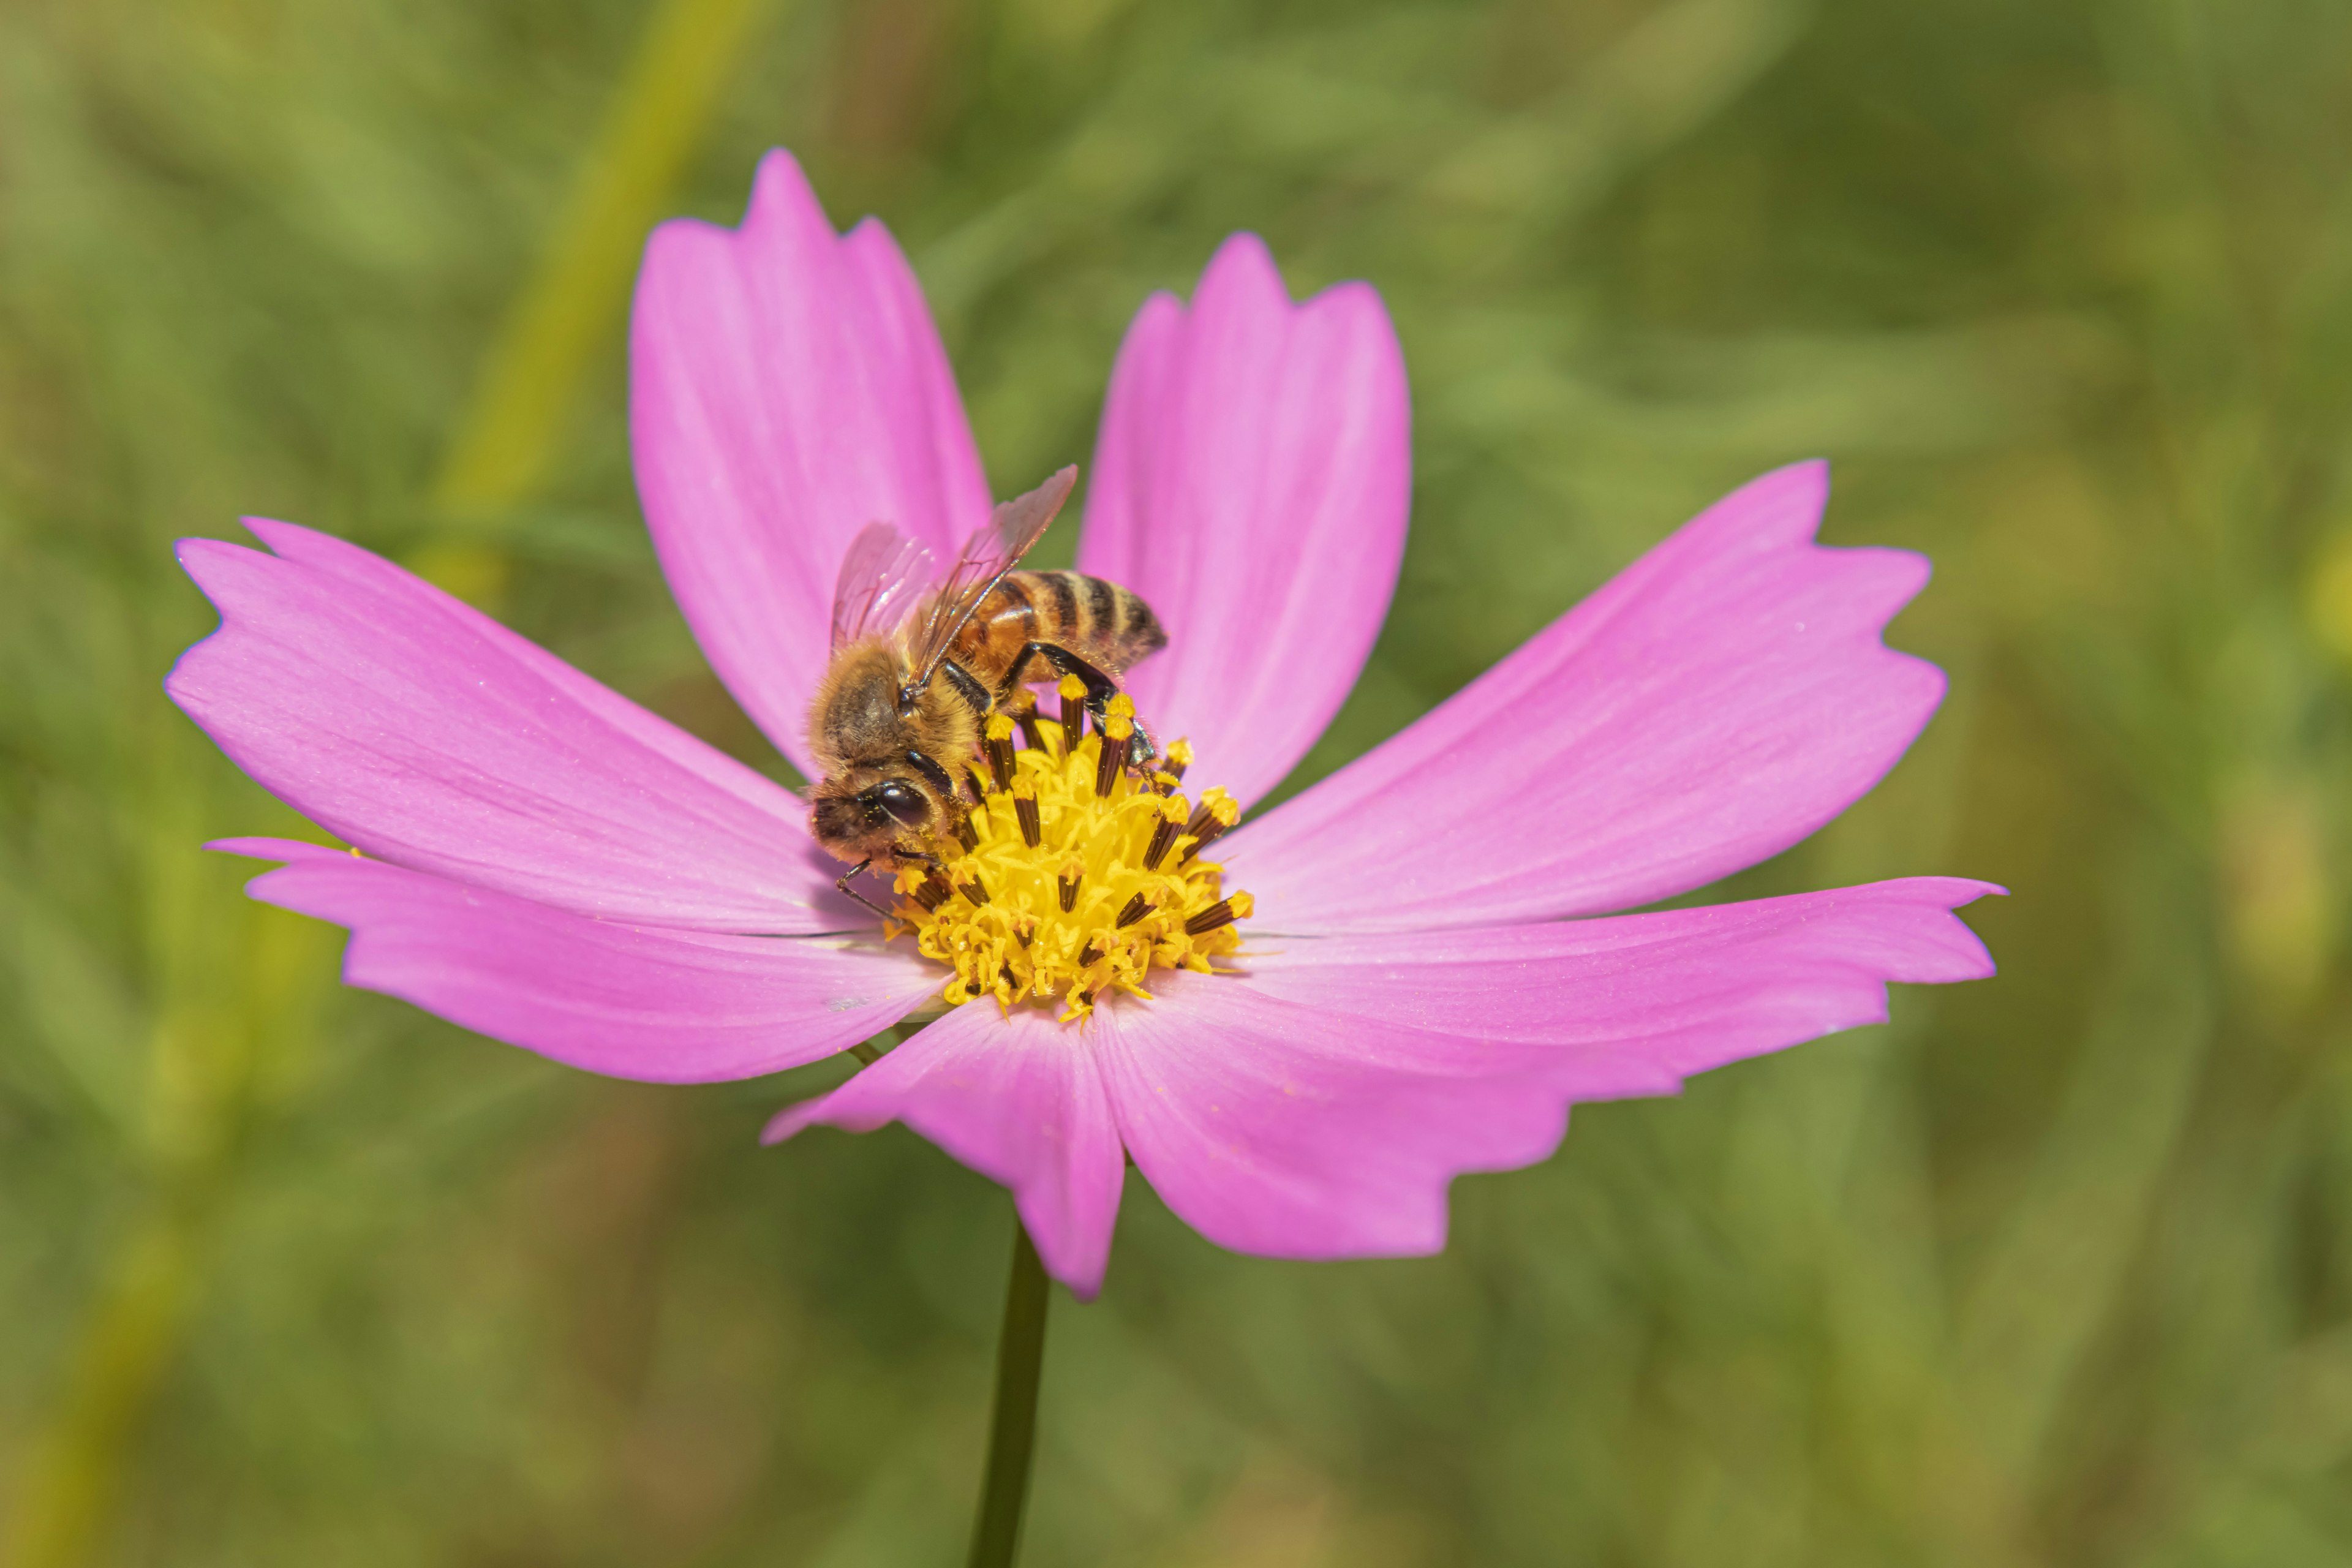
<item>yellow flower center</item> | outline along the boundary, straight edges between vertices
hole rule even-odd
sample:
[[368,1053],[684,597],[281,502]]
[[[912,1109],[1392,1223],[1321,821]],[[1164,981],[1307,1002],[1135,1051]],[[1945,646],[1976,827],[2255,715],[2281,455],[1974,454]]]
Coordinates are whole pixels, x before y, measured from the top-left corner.
[[[986,791],[956,840],[933,841],[938,866],[904,866],[893,884],[901,900],[887,934],[916,933],[920,952],[955,970],[942,997],[950,1006],[992,995],[1006,1009],[1022,1001],[1060,1005],[1062,1022],[1084,1018],[1111,988],[1149,998],[1145,981],[1153,966],[1212,972],[1211,959],[1241,946],[1234,923],[1253,911],[1248,893],[1223,894],[1221,867],[1198,853],[1238,819],[1238,806],[1223,789],[1207,789],[1195,805],[1176,791],[1192,753],[1180,739],[1149,779],[1138,780],[1121,765],[1135,727],[1131,700],[1114,696],[1100,731],[1066,745],[1065,725],[1032,712],[1021,722],[1031,744],[1015,751],[1013,720],[1001,713],[988,720],[983,758],[974,775]],[[1076,679],[1065,679],[1064,711],[1083,730]]]

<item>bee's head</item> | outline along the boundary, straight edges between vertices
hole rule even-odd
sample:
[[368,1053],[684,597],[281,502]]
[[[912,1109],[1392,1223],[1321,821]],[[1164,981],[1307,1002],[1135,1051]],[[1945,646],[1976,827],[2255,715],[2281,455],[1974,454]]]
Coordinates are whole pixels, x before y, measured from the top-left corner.
[[942,823],[942,812],[923,782],[883,774],[875,769],[854,769],[843,774],[825,778],[812,793],[811,828],[818,842],[836,858],[852,863],[871,858],[887,865],[895,861],[894,847],[901,843],[920,841],[931,836]]

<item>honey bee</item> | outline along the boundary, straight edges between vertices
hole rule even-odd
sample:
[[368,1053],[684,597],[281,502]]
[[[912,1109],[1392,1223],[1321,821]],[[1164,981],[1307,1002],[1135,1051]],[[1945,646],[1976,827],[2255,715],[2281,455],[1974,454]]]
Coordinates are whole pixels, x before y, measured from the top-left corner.
[[[1108,581],[1075,573],[1014,569],[1058,512],[1076,483],[1073,466],[1024,496],[997,506],[992,522],[971,534],[937,590],[925,594],[930,552],[887,522],[870,523],[854,538],[844,558],[833,606],[831,660],[812,703],[807,739],[824,774],[812,791],[811,831],[832,856],[856,863],[836,884],[841,889],[869,866],[937,861],[922,841],[952,835],[982,795],[975,773],[986,720],[994,713],[1024,714],[1032,702],[1027,683],[1075,675],[1098,730],[1121,673],[1167,644],[1160,621],[1138,595]],[[1138,725],[1125,762],[1131,769],[1147,766],[1156,753],[1147,731]]]

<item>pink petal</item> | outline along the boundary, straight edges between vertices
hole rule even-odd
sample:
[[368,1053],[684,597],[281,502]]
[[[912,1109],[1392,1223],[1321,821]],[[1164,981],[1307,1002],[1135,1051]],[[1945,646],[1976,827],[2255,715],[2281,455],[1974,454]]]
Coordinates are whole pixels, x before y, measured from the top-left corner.
[[1465,1037],[1559,1047],[1558,1069],[1545,1068],[1546,1080],[1572,1088],[1578,1100],[1674,1091],[1689,1074],[1888,1017],[1886,983],[1937,984],[1990,977],[1995,966],[1981,942],[1950,910],[2002,889],[1958,878],[1917,878],[1734,904],[1535,925],[1411,933],[1267,940],[1241,955],[1252,987],[1300,1005]]
[[1886,1016],[1885,983],[1969,980],[1993,972],[1981,943],[1948,911],[1998,888],[1955,879],[1918,879],[1738,905],[1471,932],[1339,937],[1251,945],[1244,975],[1180,975],[1160,985],[1155,1004],[1118,1003],[1097,1012],[1095,1040],[1126,1147],[1169,1206],[1212,1240],[1240,1251],[1307,1258],[1421,1254],[1439,1249],[1445,1236],[1445,1187],[1454,1174],[1531,1164],[1553,1150],[1573,1101],[1672,1092],[1693,1072]]
[[1493,924],[1631,908],[1704,885],[1783,850],[1825,824],[1878,782],[1924,726],[1943,694],[1941,671],[1881,644],[1882,626],[1927,580],[1926,558],[1890,549],[1826,549],[1811,542],[1827,494],[1827,466],[1809,462],[1775,471],[1717,502],[1440,708],[1315,788],[1227,837],[1218,857],[1256,897],[1259,931],[1329,932]]
[[958,1160],[1013,1190],[1020,1215],[1048,1272],[1085,1300],[1100,1290],[1124,1177],[1124,1159],[1100,1077],[1083,1034],[1034,1007],[1016,1007],[1008,1017],[984,1000],[953,1009],[832,1093],[784,1110],[770,1125],[765,1139],[776,1142],[816,1122],[863,1132],[898,1120]]
[[1475,1042],[1285,1001],[1237,978],[1181,973],[1154,985],[1159,1000],[1145,1005],[1124,998],[1095,1014],[1095,1044],[1126,1146],[1167,1205],[1213,1242],[1241,1252],[1300,1258],[1426,1255],[1444,1246],[1446,1184],[1461,1172],[1517,1168],[1546,1157],[1564,1132],[1566,1096],[1534,1077],[1551,1053],[1525,1046]]
[[255,520],[248,525],[279,553],[272,555],[207,539],[182,542],[180,562],[222,613],[222,627],[184,655],[164,684],[171,697],[253,778],[330,831],[381,859],[587,913],[687,928],[803,933],[867,923],[830,888],[835,871],[808,840],[802,804],[783,788],[633,704],[437,589],[358,547],[291,525]]
[[1380,297],[1364,283],[1341,284],[1294,307],[1264,243],[1245,233],[1227,240],[1209,265],[1189,310],[1167,294],[1148,300],[1121,346],[1103,417],[1078,558],[1079,569],[1129,586],[1150,605],[1170,634],[1169,650],[1139,667],[1129,682],[1143,716],[1167,737],[1190,736],[1205,778],[1250,804],[1276,785],[1319,736],[1354,683],[1385,615],[1402,553],[1410,494],[1409,406],[1402,355]]
[[939,987],[938,972],[913,955],[845,939],[724,936],[607,922],[331,849],[281,839],[226,840],[210,847],[289,862],[247,884],[253,897],[350,928],[343,975],[349,984],[402,998],[459,1025],[575,1067],[616,1077],[666,1082],[731,1079],[771,1072],[830,1055],[887,1028]]
[[888,233],[873,219],[838,238],[793,157],[778,150],[762,160],[744,225],[734,231],[685,219],[664,224],[651,237],[638,284],[631,333],[631,427],[636,484],[672,591],[716,671],[761,727],[805,773],[813,768],[803,738],[810,696],[827,661],[831,594],[849,540],[869,521],[890,521],[944,559],[991,514],[990,496],[949,366],[915,279]]

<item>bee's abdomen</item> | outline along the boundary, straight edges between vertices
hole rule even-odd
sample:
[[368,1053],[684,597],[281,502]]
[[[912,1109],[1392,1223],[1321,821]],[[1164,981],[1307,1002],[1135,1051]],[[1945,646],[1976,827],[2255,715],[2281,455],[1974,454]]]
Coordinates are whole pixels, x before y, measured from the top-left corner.
[[1167,637],[1155,615],[1138,595],[1104,579],[1068,571],[1015,573],[1007,580],[1022,579],[1022,587],[1038,607],[1039,640],[1055,641],[1076,651],[1094,650],[1105,656],[1098,662],[1116,674],[1166,646]]
[[955,642],[954,657],[993,684],[1009,668],[1024,646],[1033,640],[1063,647],[1114,676],[1166,646],[1167,637],[1154,614],[1139,596],[1116,584],[1077,573],[1017,571],[1007,575],[983,600]]

